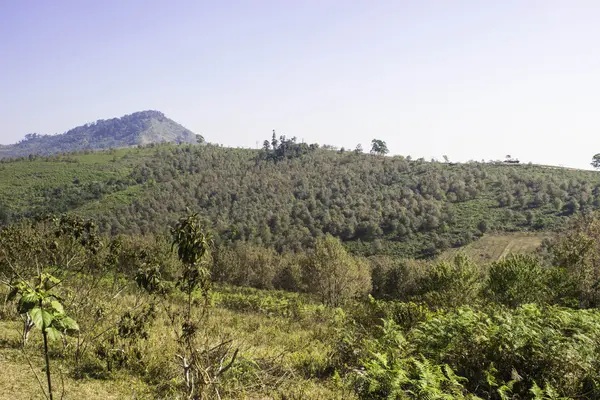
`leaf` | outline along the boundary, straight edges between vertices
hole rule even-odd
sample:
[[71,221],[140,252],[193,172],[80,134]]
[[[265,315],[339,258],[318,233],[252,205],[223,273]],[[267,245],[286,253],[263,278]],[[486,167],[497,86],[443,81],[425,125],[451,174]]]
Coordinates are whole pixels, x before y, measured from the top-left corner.
[[34,292],[30,292],[25,294],[20,298],[18,306],[18,312],[22,314],[26,313],[38,305],[39,299],[38,294]]
[[58,339],[62,336],[60,332],[61,331],[59,331],[53,327],[48,327],[50,328],[46,328],[47,337],[52,341],[54,341]]
[[63,329],[69,333],[73,333],[79,331],[79,327],[76,321],[69,317],[64,317],[60,319],[60,324]]
[[35,307],[29,311],[29,314],[31,318],[33,323],[40,329],[42,329],[43,321],[42,315],[42,311],[39,307]]
[[52,314],[45,310],[38,308],[40,307],[35,307],[29,311],[32,320],[38,329],[42,330],[46,327],[49,327],[52,322],[53,318]]
[[64,309],[61,303],[55,300],[54,300],[50,302],[52,307],[57,313],[61,314],[64,314]]

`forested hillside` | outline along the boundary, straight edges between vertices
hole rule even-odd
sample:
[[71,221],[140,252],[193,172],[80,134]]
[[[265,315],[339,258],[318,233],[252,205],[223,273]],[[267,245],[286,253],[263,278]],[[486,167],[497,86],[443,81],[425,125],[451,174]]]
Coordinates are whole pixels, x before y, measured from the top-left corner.
[[86,124],[57,135],[41,135],[37,133],[27,134],[23,140],[16,144],[0,146],[0,158],[11,157],[19,157],[33,155],[45,155],[83,150],[96,150],[144,145],[151,143],[173,142],[182,143],[196,143],[204,140],[201,136],[195,134],[169,118],[159,111],[142,111],[121,117],[105,120],[101,119],[93,123]]
[[217,242],[243,241],[274,248],[280,252],[312,247],[316,238],[328,233],[341,239],[352,252],[363,255],[382,254],[422,257],[433,256],[446,249],[467,244],[488,232],[527,231],[549,231],[557,229],[570,215],[600,206],[600,175],[594,172],[544,168],[532,165],[514,165],[479,163],[451,164],[336,150],[301,143],[282,137],[274,145],[266,141],[263,150],[235,149],[212,145],[164,145],[99,153],[3,161],[0,179],[0,197],[3,219],[71,211],[98,219],[101,229],[113,234],[163,232],[186,207],[199,212],[218,235]]

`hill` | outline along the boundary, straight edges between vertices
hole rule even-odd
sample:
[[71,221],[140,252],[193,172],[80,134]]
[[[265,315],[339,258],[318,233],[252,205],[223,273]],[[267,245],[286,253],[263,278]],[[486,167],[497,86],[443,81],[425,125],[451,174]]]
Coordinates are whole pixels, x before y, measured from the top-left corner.
[[0,146],[0,158],[29,156],[30,155],[46,155],[84,150],[100,150],[104,149],[128,147],[153,143],[173,142],[182,143],[196,143],[204,139],[200,136],[195,134],[158,111],[143,111],[117,118],[98,121],[80,126],[58,135],[40,135],[35,133],[26,135],[24,139],[17,144]]
[[406,257],[434,257],[447,249],[464,246],[489,233],[516,232],[549,232],[557,230],[574,214],[600,207],[600,174],[590,171],[553,170],[532,165],[509,166],[483,163],[447,164],[400,157],[385,157],[326,149],[283,138],[274,148],[270,145],[261,150],[237,149],[211,145],[201,146],[168,144],[107,152],[4,161],[0,166],[0,218],[5,220],[48,213],[72,212],[97,218],[102,230],[115,234],[122,233],[135,234],[166,231],[171,223],[188,207],[201,213],[216,234],[219,242],[247,242],[285,252],[312,247],[316,238],[328,233],[340,238],[351,252],[364,255],[385,254]]

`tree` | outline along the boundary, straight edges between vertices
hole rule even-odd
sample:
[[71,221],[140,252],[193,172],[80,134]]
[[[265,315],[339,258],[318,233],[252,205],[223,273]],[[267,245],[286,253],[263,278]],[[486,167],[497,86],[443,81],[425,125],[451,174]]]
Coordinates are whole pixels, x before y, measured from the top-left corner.
[[481,282],[480,283],[482,273],[480,267],[469,259],[465,254],[459,252],[452,261],[443,261],[432,265],[416,283],[417,287],[416,291],[417,299],[423,300],[431,306],[436,307],[454,307],[475,302],[480,292]]
[[274,129],[272,133],[272,137],[271,144],[273,149],[276,150],[278,146],[278,141],[276,137],[276,132]]
[[530,255],[515,254],[491,264],[489,271],[485,289],[486,297],[495,302],[512,307],[516,307],[521,304],[530,303],[546,303],[549,299],[550,291],[547,285],[547,276],[550,276],[551,270],[547,268],[543,268],[535,257]]
[[384,155],[388,153],[389,151],[386,142],[378,139],[373,139],[371,143],[372,143],[371,153],[373,154]]
[[600,219],[598,214],[579,214],[572,222],[570,228],[552,243],[553,265],[564,268],[573,281],[577,283],[580,306],[584,308],[600,306]]
[[592,159],[591,165],[596,169],[600,169],[600,153],[599,153],[595,155],[594,155]]
[[361,144],[359,142],[356,147],[354,151],[357,154],[359,154],[363,152],[363,148]]
[[371,278],[368,264],[347,254],[340,240],[328,234],[324,237],[317,240],[316,247],[310,256],[305,260],[304,275],[309,291],[320,295],[324,303],[331,306],[338,306],[350,299],[368,293],[371,289]]
[[486,220],[481,220],[478,224],[478,230],[483,234],[487,232],[489,228]]
[[[165,306],[168,316],[177,340],[180,365],[182,369],[186,392],[189,399],[207,398],[207,391],[212,388],[215,392],[217,398],[221,398],[216,385],[218,378],[230,369],[239,353],[237,348],[227,363],[225,361],[231,351],[230,340],[222,342],[216,346],[200,339],[200,329],[205,327],[210,308],[210,297],[211,279],[209,267],[212,263],[211,251],[214,246],[211,234],[204,230],[199,214],[191,212],[179,219],[176,225],[171,229],[172,237],[171,247],[176,252],[181,264],[181,270],[176,285],[186,297],[181,311],[174,311]],[[137,285],[154,294],[165,295],[166,293],[161,286],[160,278],[155,269],[140,270],[136,278]],[[203,300],[193,297],[198,296]]]

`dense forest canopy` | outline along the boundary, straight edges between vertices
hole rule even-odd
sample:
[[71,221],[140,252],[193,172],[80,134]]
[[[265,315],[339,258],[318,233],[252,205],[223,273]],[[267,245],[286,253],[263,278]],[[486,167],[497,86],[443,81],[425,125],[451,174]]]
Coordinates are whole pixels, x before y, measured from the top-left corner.
[[380,253],[427,256],[449,247],[460,246],[488,231],[545,230],[558,227],[564,218],[577,212],[598,207],[600,179],[591,173],[571,173],[526,166],[516,168],[478,163],[458,164],[451,167],[442,163],[409,160],[402,157],[383,158],[366,155],[319,150],[316,145],[295,145],[303,150],[283,158],[279,149],[290,145],[283,139],[277,151],[253,151],[215,147],[179,147],[160,150],[133,169],[130,178],[138,184],[151,186],[128,207],[124,207],[101,219],[102,228],[113,232],[144,233],[159,230],[185,206],[200,212],[214,225],[222,240],[242,240],[273,247],[280,251],[312,247],[316,238],[328,233],[340,238],[358,252],[369,254]]
[[[600,176],[590,171],[577,171],[539,166],[481,162],[455,163],[418,160],[400,156],[381,157],[386,142],[374,139],[371,154],[297,142],[296,138],[276,137],[274,132],[260,150],[227,148],[215,145],[151,145],[115,152],[4,160],[3,168],[7,171],[0,182],[0,202],[3,219],[73,211],[80,214],[97,217],[102,230],[115,234],[122,233],[135,234],[165,231],[171,221],[186,207],[199,212],[214,228],[218,241],[229,242],[243,241],[273,248],[280,252],[313,247],[316,239],[328,233],[341,239],[352,252],[365,255],[384,254],[417,257],[431,257],[448,248],[464,245],[488,232],[519,231],[550,231],[558,229],[571,215],[600,207]],[[16,190],[22,190],[19,196],[10,196]]]

